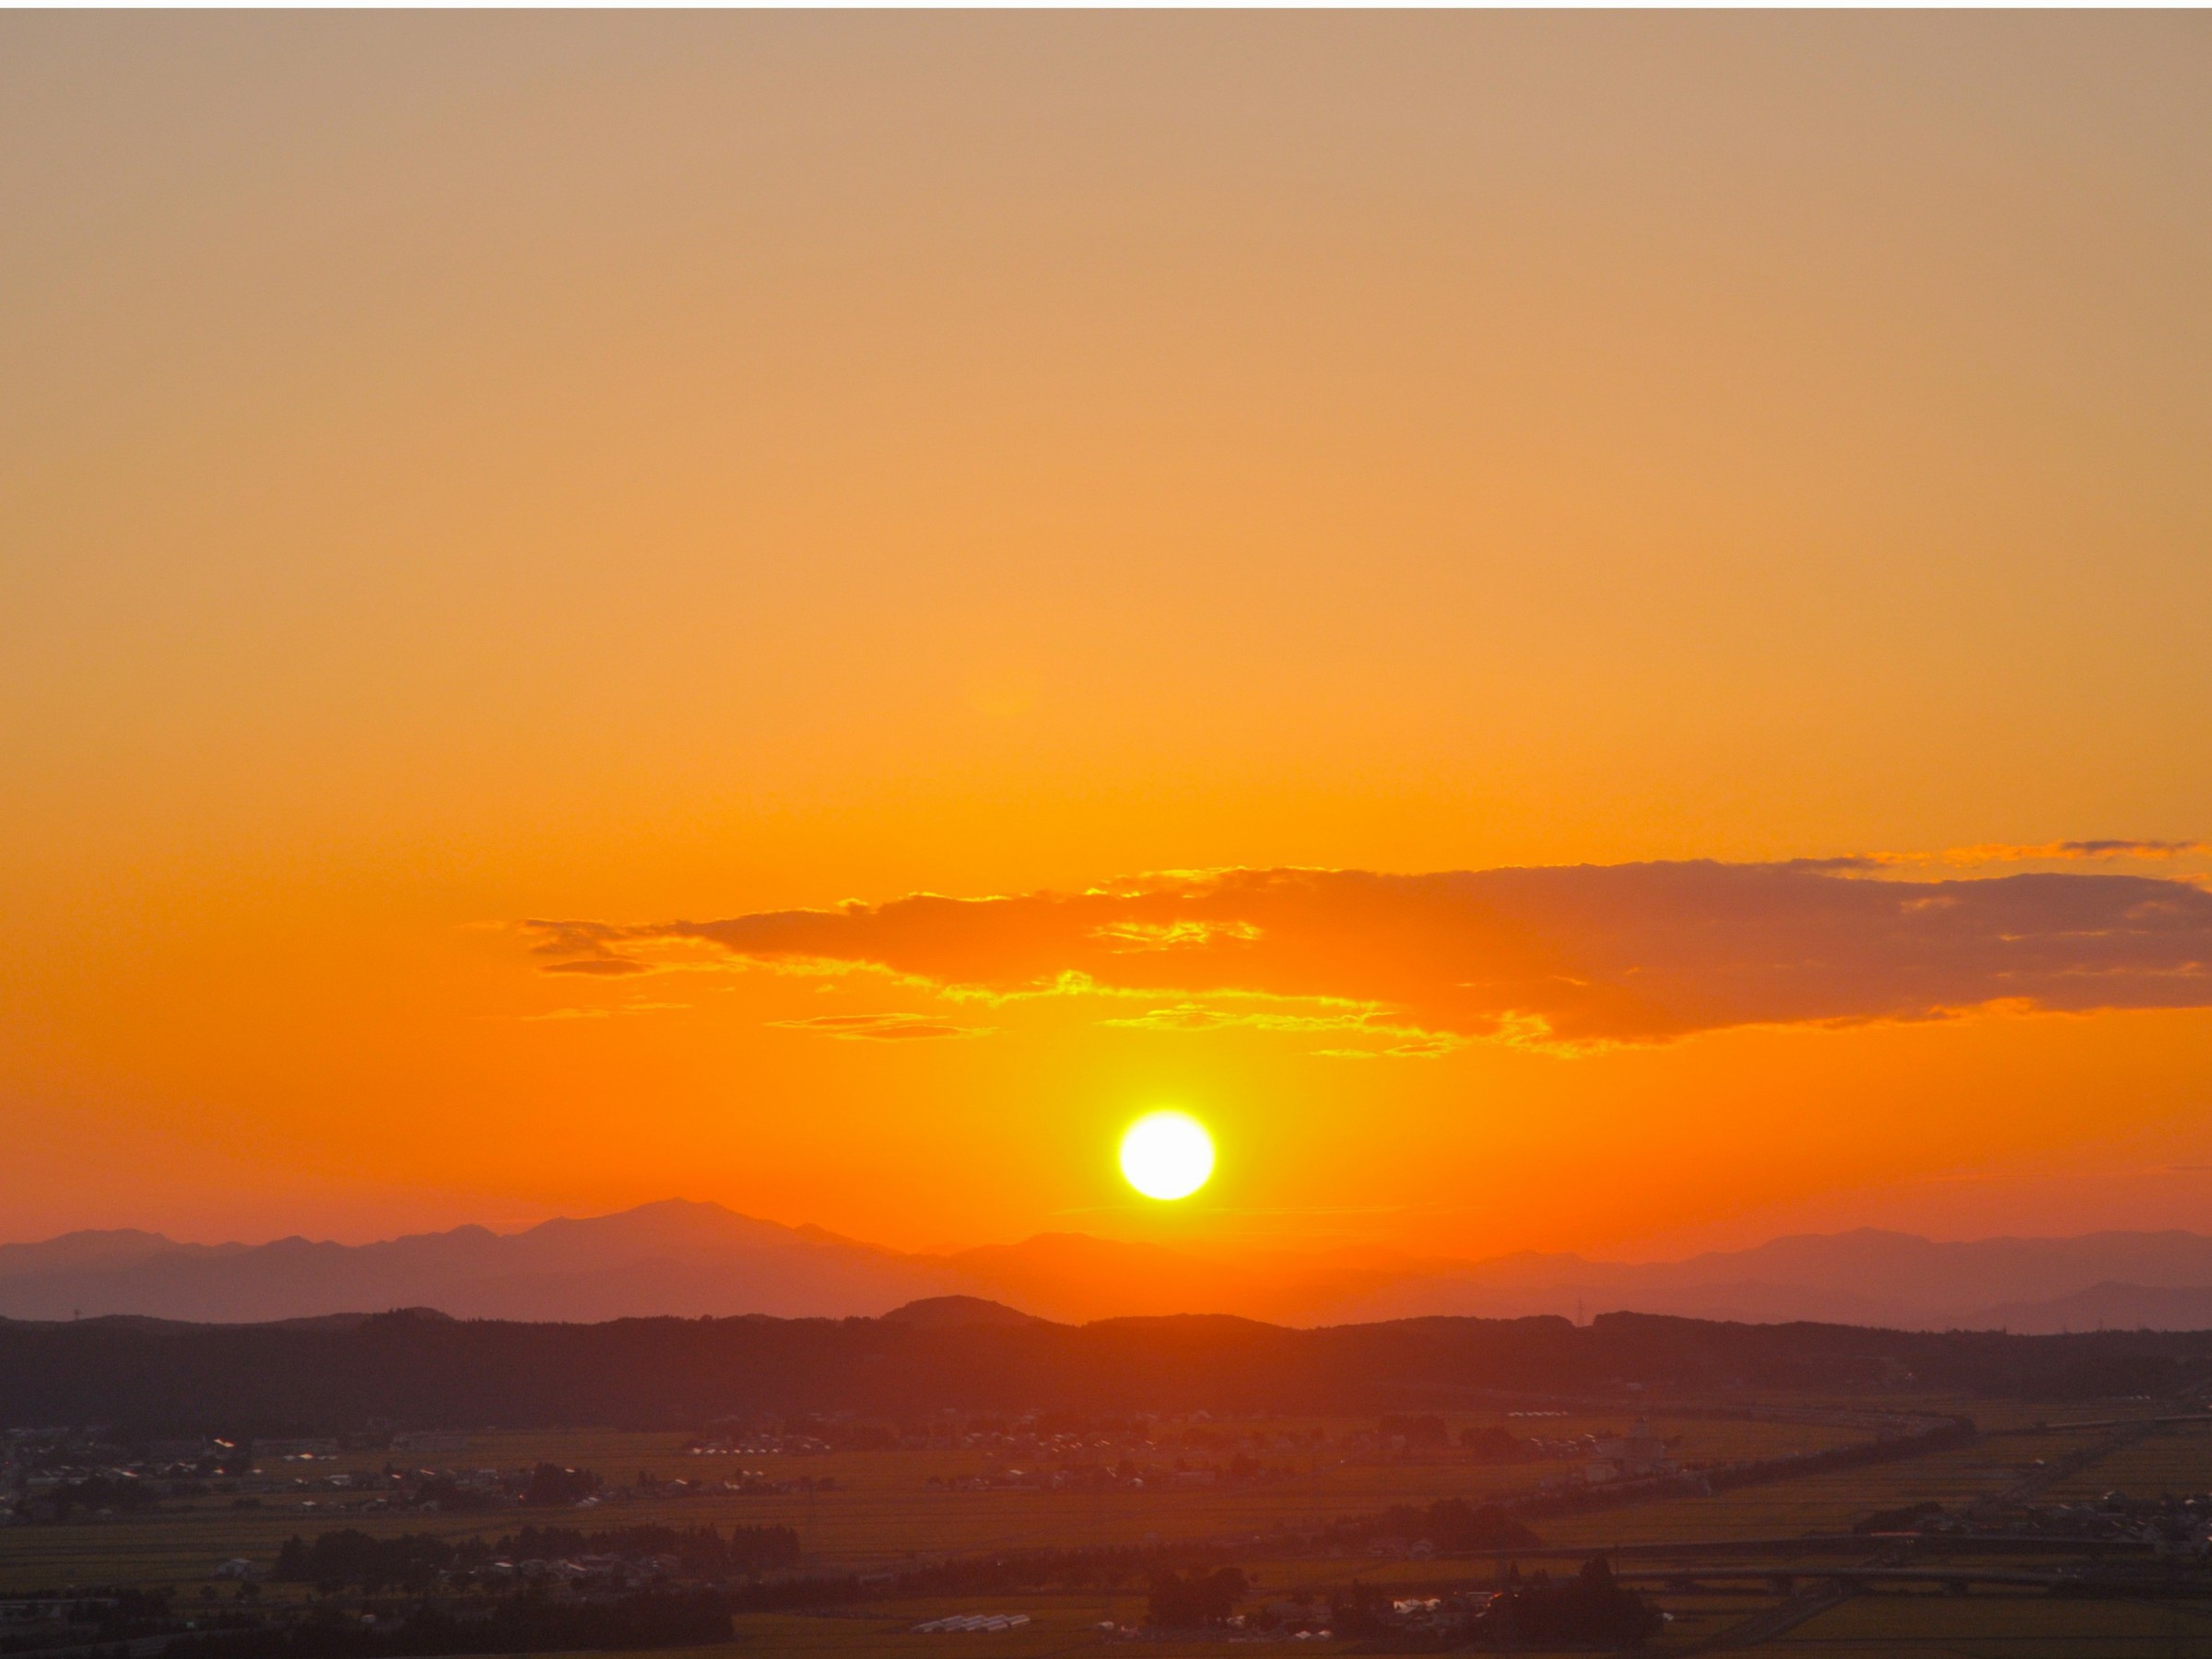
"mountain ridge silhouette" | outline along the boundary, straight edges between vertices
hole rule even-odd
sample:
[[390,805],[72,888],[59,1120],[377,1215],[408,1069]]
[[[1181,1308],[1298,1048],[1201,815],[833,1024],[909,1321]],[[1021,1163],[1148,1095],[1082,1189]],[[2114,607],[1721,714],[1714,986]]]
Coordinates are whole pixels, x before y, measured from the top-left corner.
[[1814,1321],[1914,1329],[2004,1328],[2034,1334],[2120,1325],[2163,1329],[2212,1329],[2212,1237],[2177,1230],[1942,1241],[1878,1229],[1783,1236],[1748,1249],[1636,1264],[1529,1251],[1470,1261],[1377,1251],[1225,1251],[1057,1233],[944,1253],[906,1253],[815,1227],[764,1220],[710,1203],[670,1198],[599,1217],[559,1217],[509,1234],[474,1224],[351,1246],[294,1235],[260,1244],[182,1242],[141,1230],[83,1230],[0,1248],[0,1317],[37,1320],[121,1314],[188,1322],[266,1323],[417,1306],[455,1317],[582,1323],[659,1315],[875,1316],[932,1299],[966,1296],[1059,1323],[1185,1313],[1226,1314],[1305,1327],[1445,1314],[1502,1318],[1621,1311],[1757,1323]]

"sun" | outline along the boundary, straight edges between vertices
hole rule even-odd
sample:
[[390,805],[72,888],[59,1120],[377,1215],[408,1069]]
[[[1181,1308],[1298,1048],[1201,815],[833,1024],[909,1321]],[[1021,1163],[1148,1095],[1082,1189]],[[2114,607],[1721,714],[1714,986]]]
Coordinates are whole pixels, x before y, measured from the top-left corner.
[[1203,1124],[1181,1111],[1164,1110],[1145,1114],[1130,1126],[1120,1142],[1120,1166],[1126,1180],[1140,1193],[1158,1201],[1182,1199],[1205,1184],[1213,1171],[1215,1157],[1213,1142]]

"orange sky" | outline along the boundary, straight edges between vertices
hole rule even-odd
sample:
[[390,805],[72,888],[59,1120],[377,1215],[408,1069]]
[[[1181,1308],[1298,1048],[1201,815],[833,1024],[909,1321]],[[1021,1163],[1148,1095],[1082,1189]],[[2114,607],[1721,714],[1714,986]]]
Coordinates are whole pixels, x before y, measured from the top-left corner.
[[[512,1223],[681,1194],[902,1245],[981,1243],[1052,1227],[1198,1239],[1646,1253],[1871,1221],[1950,1235],[2212,1222],[2212,1002],[2188,909],[2212,858],[2056,858],[1868,866],[1790,893],[2034,873],[2172,882],[2181,923],[2122,959],[2053,961],[2021,993],[1989,941],[2082,937],[2061,912],[2122,889],[2066,887],[2026,922],[1902,947],[1852,932],[1847,986],[1692,950],[1702,911],[1608,944],[1622,896],[1523,920],[1510,996],[1465,994],[1454,933],[1418,983],[1388,925],[1355,905],[1298,931],[1218,911],[1306,977],[1239,986],[1220,933],[1110,994],[1012,994],[1105,948],[1081,929],[944,970],[759,957],[665,927],[909,895],[1072,894],[1159,870],[1433,872],[1711,858],[1731,864],[2212,832],[2212,25],[2201,15],[50,15],[0,17],[0,963],[1,1237],[129,1224],[204,1239]],[[1173,1211],[1127,1198],[1112,1164],[1119,1125],[1168,1102],[1216,1126],[1220,1174]],[[642,973],[546,973],[530,918],[604,924]],[[1794,899],[1725,912],[1794,961]],[[1594,964],[1674,976],[1633,1020]],[[1932,990],[1911,950],[1950,951]]]

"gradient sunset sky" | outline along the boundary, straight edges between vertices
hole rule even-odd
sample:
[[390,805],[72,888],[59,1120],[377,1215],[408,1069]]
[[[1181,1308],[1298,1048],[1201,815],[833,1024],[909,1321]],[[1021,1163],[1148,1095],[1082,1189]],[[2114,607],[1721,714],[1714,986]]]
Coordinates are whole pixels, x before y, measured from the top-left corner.
[[[2212,21],[2204,15],[60,15],[0,17],[0,1238],[137,1225],[189,1238],[367,1237],[692,1196],[908,1248],[976,1244],[1052,1229],[1238,1244],[1646,1254],[1870,1223],[1943,1236],[2212,1225]],[[1214,1127],[1217,1179],[1177,1206],[1132,1195],[1112,1162],[1123,1124],[1171,1104]]]

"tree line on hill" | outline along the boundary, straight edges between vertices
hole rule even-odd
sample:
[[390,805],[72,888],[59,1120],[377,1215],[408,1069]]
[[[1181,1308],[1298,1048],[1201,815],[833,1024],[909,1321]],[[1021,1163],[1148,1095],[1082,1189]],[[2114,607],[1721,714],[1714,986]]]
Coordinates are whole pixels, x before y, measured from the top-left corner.
[[1656,1394],[1807,1387],[2065,1398],[2171,1393],[2212,1376],[2212,1333],[2115,1332],[2034,1337],[1991,1332],[1912,1333],[1825,1325],[1739,1325],[1635,1314],[1605,1314],[1584,1327],[1559,1319],[1418,1319],[1375,1325],[1296,1330],[1225,1318],[1187,1317],[941,1328],[879,1320],[651,1319],[587,1325],[462,1322],[394,1313],[344,1327],[154,1326],[108,1319],[43,1324],[0,1321],[0,1426],[95,1422],[187,1430],[333,1432],[383,1419],[432,1427],[688,1427],[734,1414],[846,1411],[899,1422],[942,1409],[1362,1412],[1462,1398],[1474,1390],[1600,1393],[1634,1379]]

